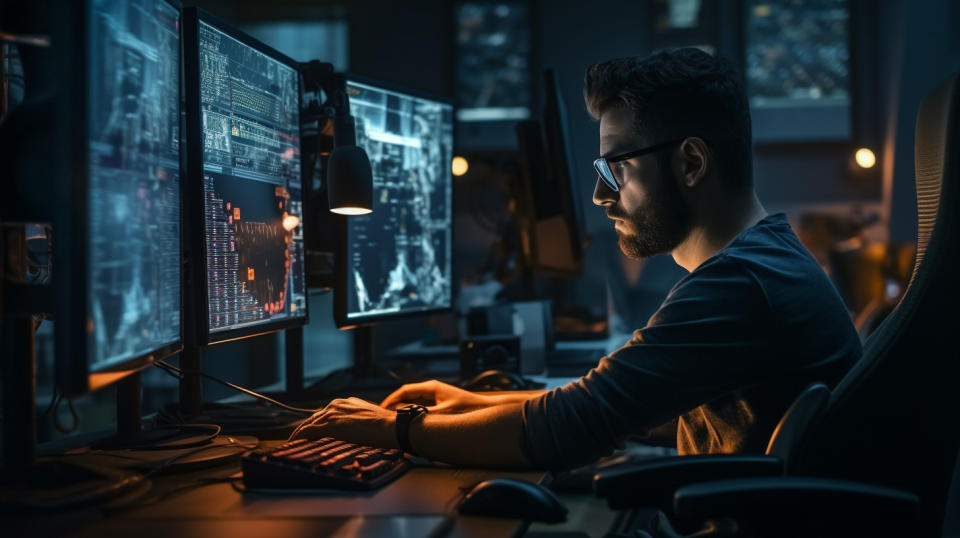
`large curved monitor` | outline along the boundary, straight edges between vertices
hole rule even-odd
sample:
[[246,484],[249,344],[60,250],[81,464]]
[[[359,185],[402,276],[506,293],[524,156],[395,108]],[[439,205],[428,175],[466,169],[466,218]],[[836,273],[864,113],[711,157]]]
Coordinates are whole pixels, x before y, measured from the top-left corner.
[[201,200],[193,227],[197,231],[193,249],[199,295],[197,312],[201,343],[208,344],[300,325],[307,321],[307,297],[304,262],[300,114],[300,77],[296,62],[200,10],[186,9],[185,14],[185,58],[187,69],[188,124],[190,197],[193,204]]
[[338,275],[335,298],[335,318],[339,327],[356,326],[408,315],[420,315],[452,308],[452,203],[453,105],[450,101],[350,75],[347,82],[351,113],[355,117],[357,145],[364,148],[370,160],[373,178],[374,205],[372,214],[348,217],[337,257]]

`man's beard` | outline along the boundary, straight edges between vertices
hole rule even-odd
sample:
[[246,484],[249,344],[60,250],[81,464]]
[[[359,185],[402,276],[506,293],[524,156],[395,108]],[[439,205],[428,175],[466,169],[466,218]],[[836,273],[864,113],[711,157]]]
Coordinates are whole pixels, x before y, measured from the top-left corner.
[[626,256],[633,258],[644,258],[657,254],[672,252],[688,235],[692,226],[692,215],[683,198],[677,183],[669,174],[662,174],[656,188],[649,193],[644,204],[628,215],[608,211],[608,216],[623,219],[632,230],[618,230],[620,248]]

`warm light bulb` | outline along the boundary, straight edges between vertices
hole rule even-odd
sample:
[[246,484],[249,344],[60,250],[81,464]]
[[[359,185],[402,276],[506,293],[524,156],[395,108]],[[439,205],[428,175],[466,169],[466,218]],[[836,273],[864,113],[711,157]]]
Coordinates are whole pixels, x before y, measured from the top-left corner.
[[876,163],[876,157],[873,151],[868,148],[859,148],[855,154],[855,162],[862,168],[872,168]]
[[330,210],[331,212],[343,215],[347,215],[351,216],[362,215],[372,213],[372,210],[370,209],[358,207],[338,207]]
[[294,230],[300,223],[299,217],[285,213],[282,220],[282,225],[285,230],[289,232]]
[[452,172],[454,176],[463,176],[468,171],[469,167],[468,162],[465,158],[460,156],[455,156],[452,161]]

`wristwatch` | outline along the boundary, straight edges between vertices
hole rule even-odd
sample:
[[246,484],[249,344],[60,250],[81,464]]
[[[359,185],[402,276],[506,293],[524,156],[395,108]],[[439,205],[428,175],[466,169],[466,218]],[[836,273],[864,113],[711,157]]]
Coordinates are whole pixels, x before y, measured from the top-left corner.
[[411,446],[409,434],[410,426],[413,420],[426,414],[428,410],[425,406],[417,404],[408,404],[397,409],[396,413],[396,436],[400,449],[405,452],[413,455],[417,455]]

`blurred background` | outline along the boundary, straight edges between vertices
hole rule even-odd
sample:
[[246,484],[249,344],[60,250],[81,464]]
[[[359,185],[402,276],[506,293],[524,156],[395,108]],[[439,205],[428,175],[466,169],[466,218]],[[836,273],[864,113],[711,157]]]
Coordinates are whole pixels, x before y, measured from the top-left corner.
[[[463,158],[455,170],[454,266],[457,306],[455,313],[383,324],[372,329],[377,349],[388,349],[419,338],[424,344],[457,342],[458,320],[470,306],[523,298],[514,188],[521,173],[515,122],[539,115],[543,105],[543,69],[554,70],[568,113],[573,162],[588,246],[583,277],[572,279],[535,278],[536,295],[552,299],[558,338],[627,338],[632,330],[642,327],[683,272],[668,255],[637,261],[623,257],[608,219],[590,201],[596,177],[591,164],[600,149],[597,124],[587,115],[582,98],[583,71],[591,64],[618,56],[643,56],[664,47],[695,46],[733,61],[745,76],[754,122],[756,191],[769,212],[785,212],[799,236],[834,281],[864,338],[895,304],[911,275],[916,231],[913,150],[914,119],[923,94],[960,65],[960,3],[947,0],[695,0],[595,1],[554,0],[497,2],[418,0],[270,0],[189,0],[183,4],[203,8],[299,61],[326,60],[340,70],[457,99],[456,155]],[[276,335],[212,347],[205,358],[205,369],[242,385],[282,379],[282,338]],[[332,294],[320,291],[310,296],[310,324],[305,327],[306,374],[319,377],[352,364],[352,334],[336,330],[332,318]],[[41,442],[67,432],[102,429],[114,421],[114,387],[72,402],[57,409],[41,433]],[[145,413],[177,398],[177,381],[152,368],[143,374]],[[51,394],[52,330],[48,322],[38,332],[38,394]],[[22,82],[10,76],[4,86],[12,103],[22,91]],[[225,388],[206,386],[208,398],[228,396]]]

